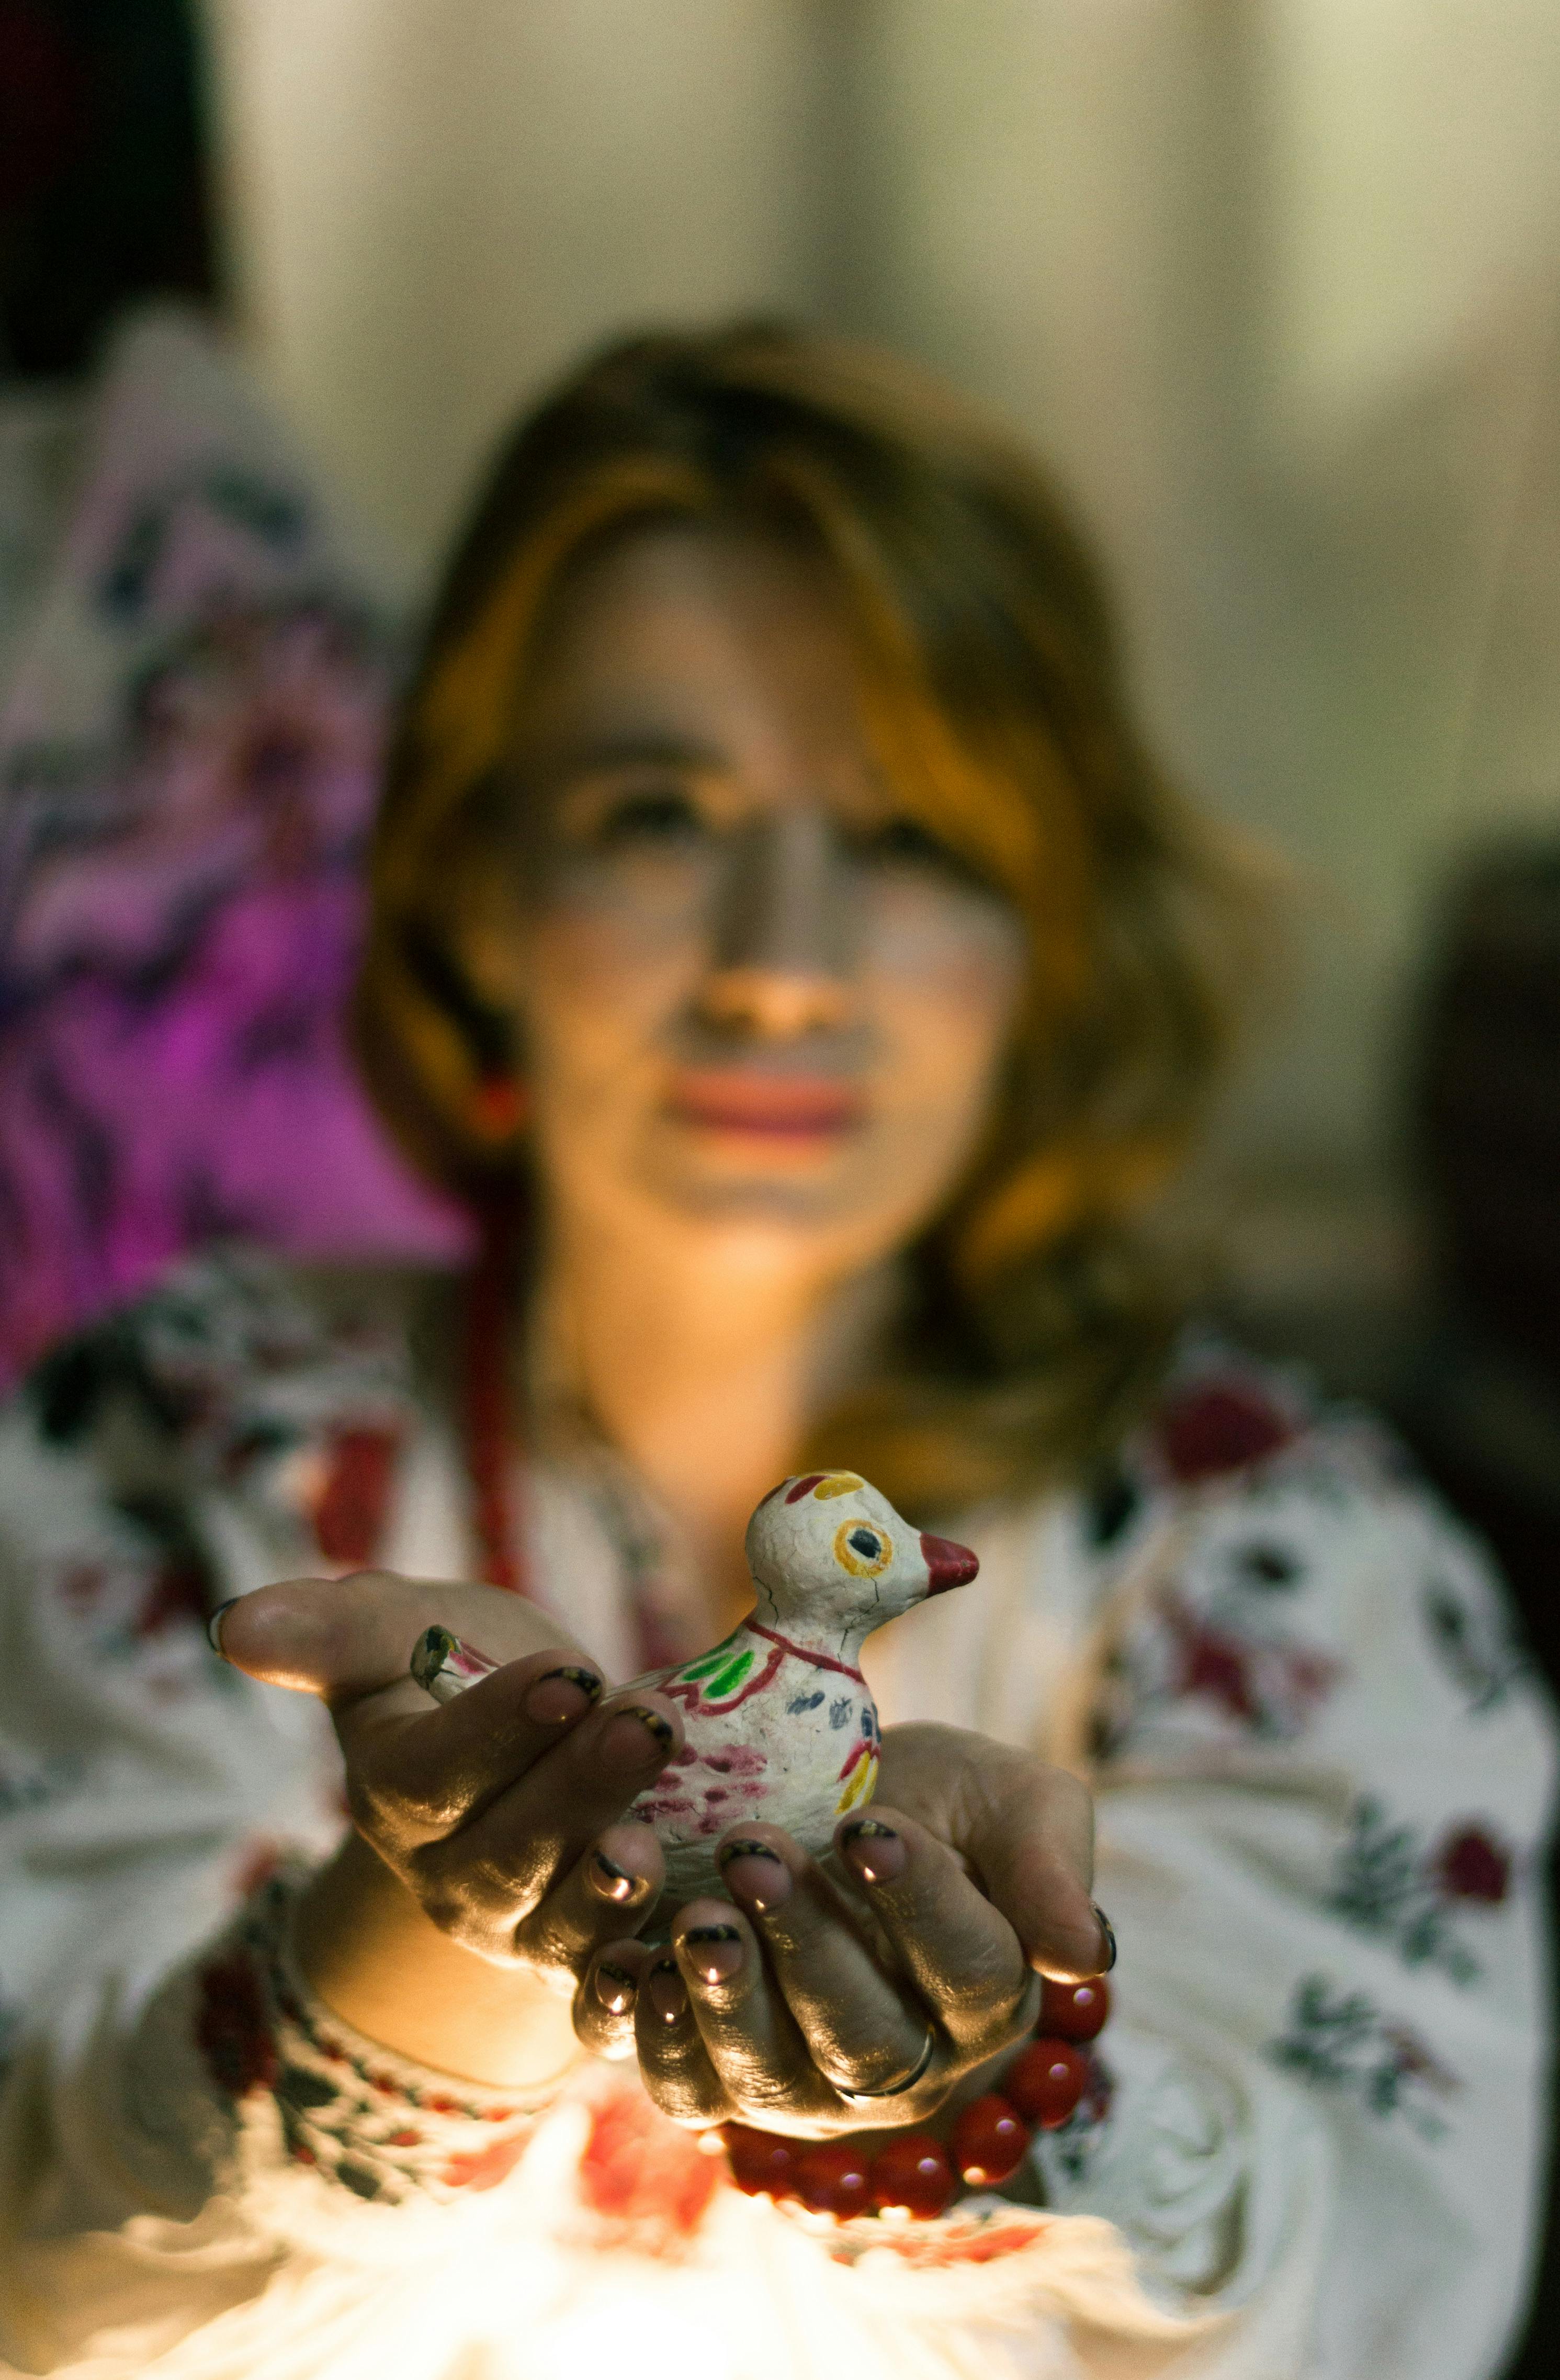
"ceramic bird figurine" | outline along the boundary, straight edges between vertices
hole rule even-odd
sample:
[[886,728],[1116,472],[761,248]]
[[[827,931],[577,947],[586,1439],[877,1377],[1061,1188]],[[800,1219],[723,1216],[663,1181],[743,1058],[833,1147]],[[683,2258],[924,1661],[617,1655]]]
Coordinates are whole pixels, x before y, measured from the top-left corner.
[[756,1608],[729,1637],[695,1659],[635,1679],[683,1706],[685,1745],[625,1815],[653,1825],[665,1853],[667,1880],[659,1914],[718,1887],[714,1845],[733,1824],[756,1818],[784,1829],[816,1856],[828,1850],[839,1817],[872,1798],[880,1753],[877,1712],[858,1661],[865,1639],[878,1627],[928,1597],[973,1579],[977,1558],[961,1544],[915,1532],[877,1490],[853,1472],[832,1471],[788,1477],[759,1504],[748,1524],[744,1549],[756,1589]]
[[[756,1818],[785,1830],[815,1856],[828,1851],[839,1817],[871,1800],[878,1765],[879,1732],[877,1708],[858,1663],[862,1646],[875,1630],[927,1597],[973,1580],[978,1558],[961,1544],[915,1531],[874,1488],[853,1473],[836,1470],[789,1477],[769,1492],[749,1520],[744,1548],[756,1596],[753,1612],[721,1643],[693,1660],[643,1673],[630,1685],[654,1689],[683,1706],[685,1745],[625,1815],[653,1826],[666,1855],[666,1886],[657,1914],[660,1921],[686,1900],[720,1888],[714,1847],[732,1826]],[[441,1699],[473,1682],[493,1665],[471,1657],[440,1628],[420,1639],[411,1665],[417,1682]]]

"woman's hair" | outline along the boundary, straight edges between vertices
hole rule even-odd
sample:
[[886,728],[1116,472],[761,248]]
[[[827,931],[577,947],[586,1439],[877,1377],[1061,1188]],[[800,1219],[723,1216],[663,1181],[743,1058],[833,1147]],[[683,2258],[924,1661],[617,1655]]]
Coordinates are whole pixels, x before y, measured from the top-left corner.
[[869,730],[901,803],[1010,900],[1029,935],[1028,984],[992,1114],[973,1163],[907,1255],[912,1293],[882,1373],[828,1419],[805,1454],[866,1470],[895,1498],[933,1509],[1007,1488],[1101,1455],[1153,1384],[1179,1317],[1178,1288],[1143,1225],[1145,1209],[1193,1135],[1227,1048],[1237,921],[1250,891],[1243,868],[1165,784],[1129,718],[1109,615],[1093,568],[1043,477],[974,409],[900,361],[872,350],[764,324],[644,337],[615,344],[571,378],[520,425],[501,455],[444,581],[393,745],[373,855],[371,922],[357,1007],[361,1052],[378,1100],[417,1162],[470,1196],[514,1202],[527,1175],[523,1131],[496,1132],[482,1087],[512,1063],[507,1024],[479,999],[460,961],[458,861],[510,794],[506,768],[537,628],[563,572],[635,528],[681,520],[806,541],[836,572],[859,638]]

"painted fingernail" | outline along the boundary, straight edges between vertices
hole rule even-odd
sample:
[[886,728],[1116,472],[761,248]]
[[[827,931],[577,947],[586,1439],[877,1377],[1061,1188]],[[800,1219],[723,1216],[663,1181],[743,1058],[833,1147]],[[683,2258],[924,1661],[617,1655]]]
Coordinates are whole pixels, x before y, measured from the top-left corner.
[[616,1768],[641,1768],[666,1760],[675,1742],[675,1731],[660,1714],[643,1706],[629,1706],[616,1711],[600,1736],[599,1755],[606,1766]]
[[221,1635],[222,1623],[224,1617],[241,1598],[235,1597],[225,1600],[212,1610],[209,1616],[206,1624],[208,1638],[213,1651],[221,1657],[223,1653]]
[[601,1692],[602,1681],[599,1676],[580,1667],[566,1665],[541,1674],[529,1688],[524,1699],[524,1710],[538,1724],[562,1724],[577,1719],[590,1708]]
[[633,1898],[644,1880],[620,1865],[598,1848],[591,1853],[587,1873],[593,1888],[605,1898],[616,1903],[623,1903]]
[[444,1627],[433,1624],[424,1631],[413,1649],[409,1665],[412,1680],[441,1705],[448,1703],[502,1666],[467,1645]]
[[1098,1904],[1090,1903],[1103,1936],[1106,1954],[1103,1963],[1097,1972],[1108,1974],[1116,1966],[1118,1956],[1118,1945],[1115,1931],[1109,1919]]
[[909,1858],[906,1847],[895,1830],[877,1819],[864,1818],[853,1822],[842,1831],[840,1852],[856,1876],[866,1884],[878,1885],[896,1880],[902,1873]]
[[636,1995],[636,1980],[626,1969],[603,1960],[598,1965],[594,1981],[595,1995],[601,2005],[611,2013],[620,2015],[626,2013],[634,2005]]
[[756,1839],[736,1840],[723,1845],[718,1857],[723,1881],[739,1900],[762,1913],[780,1904],[791,1892],[792,1879],[781,1857],[769,1845]]
[[655,2015],[668,2028],[674,2026],[686,2015],[689,2005],[686,1990],[675,1960],[669,1957],[659,1961],[649,1970],[646,1986],[650,2006]]
[[723,1924],[685,1929],[679,1941],[695,1972],[709,1985],[731,1980],[742,1968],[744,1949],[739,1929],[730,1925]]

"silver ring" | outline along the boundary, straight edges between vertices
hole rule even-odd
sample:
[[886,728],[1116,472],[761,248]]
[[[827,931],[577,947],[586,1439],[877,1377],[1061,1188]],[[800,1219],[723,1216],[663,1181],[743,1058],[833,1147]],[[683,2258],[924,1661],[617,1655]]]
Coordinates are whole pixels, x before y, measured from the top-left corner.
[[912,2071],[898,2082],[876,2091],[853,2091],[836,2085],[840,2097],[849,2105],[868,2105],[906,2093],[922,2081],[929,2068],[937,2049],[937,2038],[934,2029],[928,2027],[924,2046]]

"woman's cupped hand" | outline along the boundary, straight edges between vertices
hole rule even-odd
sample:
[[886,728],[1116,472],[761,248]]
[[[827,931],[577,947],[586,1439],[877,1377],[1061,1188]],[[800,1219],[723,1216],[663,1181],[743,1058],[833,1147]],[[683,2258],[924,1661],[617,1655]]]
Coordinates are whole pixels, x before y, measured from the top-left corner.
[[[682,1745],[676,1704],[641,1687],[611,1693],[598,1665],[562,1639],[556,1619],[499,1589],[369,1574],[267,1586],[226,1609],[220,1625],[223,1656],[252,1677],[320,1695],[335,1721],[356,1838],[338,1882],[317,1894],[309,1931],[322,1945],[313,1979],[363,2031],[399,2034],[390,2045],[427,2058],[442,2027],[429,1997],[447,1996],[449,2037],[471,2043],[471,1973],[517,1970],[572,1998],[576,2036],[598,2055],[638,2058],[648,2092],[671,2118],[697,2128],[731,2119],[804,2136],[923,2123],[972,2076],[1018,2045],[1036,2021],[1042,1979],[1099,1973],[1109,1950],[1092,1901],[1092,1804],[1070,1774],[968,1731],[922,1723],[885,1732],[880,1799],[842,1822],[830,1854],[817,1861],[778,1828],[736,1826],[716,1851],[726,1897],[658,1909],[665,1869],[653,1830],[623,1814]],[[396,1989],[356,1965],[391,1955],[383,1925],[367,1923],[359,1949],[334,1937],[365,1904],[349,1863],[366,1848],[433,1933],[477,1960],[436,1960],[395,1986],[415,2010],[412,2038],[395,2024]],[[451,1702],[436,1706],[408,1674],[412,1646],[436,1623],[502,1665]],[[490,2070],[510,2070],[514,2052],[496,2043]],[[417,1948],[401,1940],[393,1953],[404,1968]]]
[[[223,1658],[256,1679],[320,1695],[329,1706],[343,1754],[347,1806],[357,1836],[440,1934],[491,1966],[526,1970],[568,1991],[604,1941],[633,1933],[649,1915],[660,1890],[664,1864],[652,1829],[622,1822],[623,1813],[682,1745],[677,1706],[653,1692],[608,1693],[600,1667],[562,1638],[558,1621],[522,1598],[498,1589],[366,1572],[334,1580],[297,1579],[260,1589],[225,1608],[218,1621]],[[441,1626],[501,1666],[451,1701],[436,1705],[410,1675],[411,1653],[429,1626]],[[331,1939],[325,1962],[339,1973],[350,1964],[349,1946]],[[334,1898],[346,1912],[361,1904],[362,1893],[347,1888]],[[332,1932],[316,1910],[309,1935]],[[459,1964],[443,1971],[458,1985]]]
[[945,1725],[891,1727],[883,1736],[882,1799],[840,1823],[830,1855],[819,1863],[779,1828],[749,1823],[730,1830],[717,1852],[728,1900],[695,1899],[674,1913],[662,1947],[635,1938],[610,1945],[590,1962],[575,2003],[576,2028],[588,2045],[610,2056],[635,2046],[649,2091],[666,2114],[694,2127],[735,2119],[767,2130],[807,2136],[920,2124],[1034,2029],[1044,1975],[1072,1980],[1102,1972],[1113,1949],[1092,1900],[1093,1803],[1078,1779],[1020,1751]]

